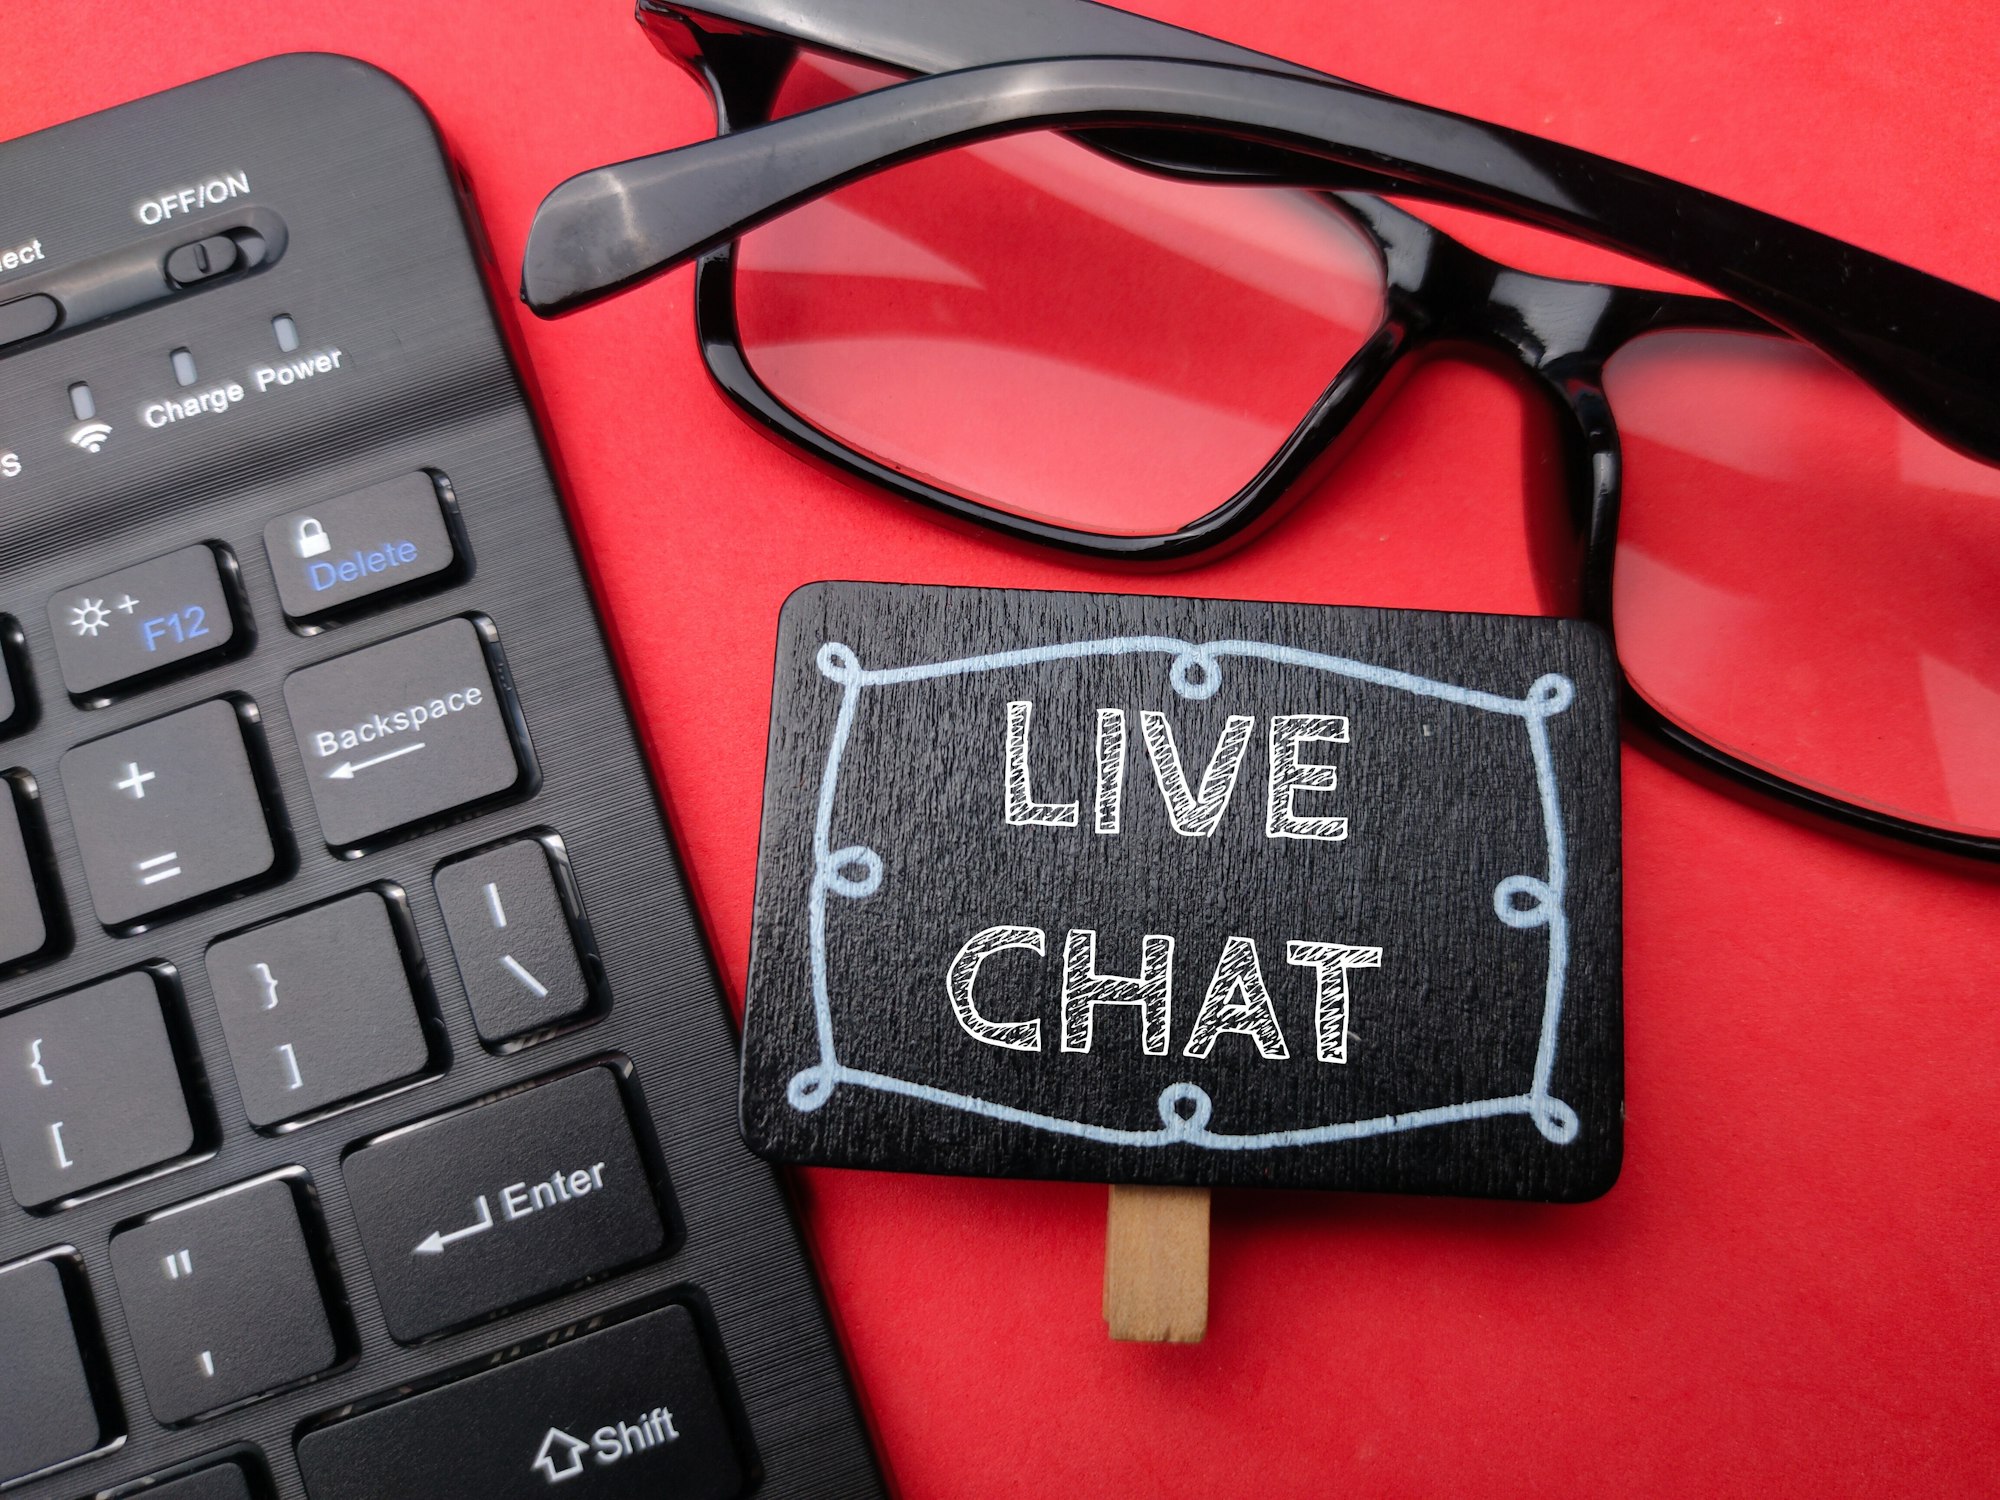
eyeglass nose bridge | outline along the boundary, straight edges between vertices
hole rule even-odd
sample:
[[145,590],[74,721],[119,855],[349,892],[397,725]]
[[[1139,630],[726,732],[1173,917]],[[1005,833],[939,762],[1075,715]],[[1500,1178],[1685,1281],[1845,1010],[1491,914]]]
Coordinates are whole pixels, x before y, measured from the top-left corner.
[[1541,373],[1600,347],[1606,322],[1621,294],[1616,287],[1545,276],[1516,269],[1475,250],[1426,221],[1372,194],[1342,193],[1331,195],[1373,238],[1385,265],[1388,307],[1411,322],[1415,344],[1453,342],[1491,348],[1513,356],[1529,369]]

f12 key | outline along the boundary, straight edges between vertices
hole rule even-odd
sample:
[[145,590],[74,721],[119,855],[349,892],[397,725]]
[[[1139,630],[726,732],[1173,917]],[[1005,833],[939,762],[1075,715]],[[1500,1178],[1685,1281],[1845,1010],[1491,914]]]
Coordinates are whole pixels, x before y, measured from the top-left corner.
[[236,634],[224,581],[224,557],[206,544],[196,544],[153,560],[64,589],[49,600],[48,613],[64,684],[79,697],[180,666],[229,647]]

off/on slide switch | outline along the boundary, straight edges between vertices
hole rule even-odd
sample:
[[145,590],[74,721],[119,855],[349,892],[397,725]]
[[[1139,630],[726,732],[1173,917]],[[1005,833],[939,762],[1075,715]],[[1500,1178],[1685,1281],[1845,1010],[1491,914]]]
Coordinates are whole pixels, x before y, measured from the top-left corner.
[[224,234],[211,236],[200,241],[178,247],[167,256],[166,269],[168,276],[179,286],[184,287],[215,278],[236,269],[242,258],[241,250],[235,239]]

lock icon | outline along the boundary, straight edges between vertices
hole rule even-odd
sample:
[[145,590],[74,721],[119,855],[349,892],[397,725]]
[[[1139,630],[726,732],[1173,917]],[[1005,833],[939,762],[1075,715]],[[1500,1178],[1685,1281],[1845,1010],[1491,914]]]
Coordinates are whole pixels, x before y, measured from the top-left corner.
[[302,560],[327,553],[332,545],[320,520],[308,516],[297,523],[295,535],[295,551]]

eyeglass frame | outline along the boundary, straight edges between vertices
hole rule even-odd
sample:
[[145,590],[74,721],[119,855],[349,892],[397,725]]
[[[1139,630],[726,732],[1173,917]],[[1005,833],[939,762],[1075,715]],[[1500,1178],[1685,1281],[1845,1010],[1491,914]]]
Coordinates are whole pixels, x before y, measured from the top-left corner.
[[[1545,606],[1589,620],[1615,639],[1611,597],[1623,460],[1601,372],[1608,358],[1636,336],[1675,327],[1798,336],[1836,358],[1935,436],[1988,462],[2000,461],[2000,362],[1976,345],[1981,329],[2000,348],[2000,303],[1817,232],[1582,151],[1414,104],[1220,41],[1084,0],[819,0],[809,18],[775,0],[639,0],[639,19],[658,48],[709,88],[719,125],[717,139],[579,175],[555,189],[538,212],[523,271],[523,300],[543,317],[569,311],[694,258],[697,338],[713,382],[753,423],[833,473],[1021,541],[1101,561],[1172,566],[1197,561],[1257,535],[1334,466],[1400,375],[1436,348],[1470,344],[1509,356],[1556,413],[1578,569],[1575,590],[1561,595],[1538,567]],[[1265,466],[1228,501],[1175,533],[1112,536],[1019,516],[894,469],[805,420],[762,383],[742,345],[735,304],[735,239],[750,228],[854,178],[970,140],[1052,127],[1138,169],[1183,179],[1299,188],[1326,196],[1373,242],[1385,270],[1383,319]],[[1374,194],[1382,191],[1476,208],[1613,248],[1731,292],[1741,301],[1539,276],[1488,258]],[[1633,723],[1715,773],[1797,807],[1896,841],[2000,863],[2000,842],[1851,802],[1737,756],[1669,718],[1639,692],[1620,663],[1622,704]],[[808,113],[840,115],[837,129],[791,126],[785,189],[718,148],[771,121],[779,88],[802,48],[918,77],[923,125],[905,83]],[[1279,139],[1221,135],[1293,81],[1331,88],[1381,133],[1430,151],[1431,163],[1351,148],[1337,161],[1303,148],[1343,146],[1323,125]],[[1812,290],[1772,287],[1701,246],[1755,234],[1765,257]],[[1168,97],[1197,79],[1221,117],[1175,105],[1134,113],[1133,96]],[[1709,225],[1692,250],[1646,234],[1648,218]],[[1563,178],[1597,179],[1578,213]],[[605,234],[605,201],[614,202],[624,240]],[[1413,138],[1440,121],[1457,131],[1448,140]],[[1496,183],[1495,160],[1518,180]]]

